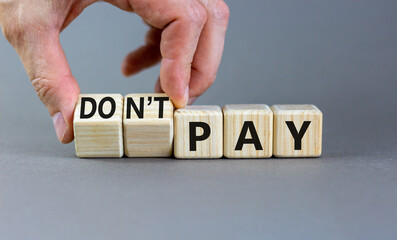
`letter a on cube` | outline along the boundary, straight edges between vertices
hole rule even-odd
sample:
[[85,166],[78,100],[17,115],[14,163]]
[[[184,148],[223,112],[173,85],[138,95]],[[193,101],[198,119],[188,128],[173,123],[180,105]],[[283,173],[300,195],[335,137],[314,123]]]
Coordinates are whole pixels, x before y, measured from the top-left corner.
[[176,158],[220,158],[223,154],[223,116],[222,111],[219,106],[188,106],[182,109],[177,109],[174,114],[174,122],[175,126],[174,131],[175,138],[174,145],[174,154]]
[[228,158],[268,158],[272,156],[273,128],[273,113],[267,104],[234,104],[224,106],[223,110],[224,116],[224,155]]
[[131,94],[124,97],[124,120],[123,124],[124,128],[124,138],[125,154],[129,157],[169,157],[172,155],[173,145],[173,115],[174,107],[169,97],[165,94]]
[[119,94],[80,94],[75,110],[73,125],[74,129],[76,154],[79,157],[122,157],[124,152],[123,147],[122,121],[123,107],[123,97]]
[[322,148],[322,130],[323,118],[322,113],[315,105],[275,105],[271,107],[274,115],[274,129],[273,154],[277,157],[317,157],[321,156]]

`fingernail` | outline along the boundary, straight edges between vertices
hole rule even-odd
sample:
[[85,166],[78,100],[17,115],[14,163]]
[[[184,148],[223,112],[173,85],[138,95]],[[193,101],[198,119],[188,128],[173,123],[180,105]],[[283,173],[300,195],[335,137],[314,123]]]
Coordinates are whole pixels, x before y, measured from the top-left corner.
[[190,105],[194,103],[197,99],[197,97],[191,97],[190,99],[189,97],[188,105]]
[[189,104],[189,86],[187,86],[185,90],[185,95],[184,99],[185,101],[185,105]]
[[61,143],[67,130],[67,125],[62,114],[63,113],[58,112],[52,116],[53,122],[55,129],[57,137]]

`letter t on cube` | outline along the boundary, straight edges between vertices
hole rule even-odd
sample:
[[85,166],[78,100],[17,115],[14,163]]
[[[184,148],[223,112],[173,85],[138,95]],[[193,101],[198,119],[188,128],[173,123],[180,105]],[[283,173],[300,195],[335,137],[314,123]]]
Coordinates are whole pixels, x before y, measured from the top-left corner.
[[273,154],[277,157],[320,157],[322,150],[322,130],[323,118],[322,113],[315,105],[273,105],[271,108],[274,115],[274,129]]
[[169,157],[172,155],[173,133],[173,113],[174,109],[173,104],[166,94],[131,94],[124,97],[124,117],[123,121],[124,131],[124,136],[125,154],[129,157]]

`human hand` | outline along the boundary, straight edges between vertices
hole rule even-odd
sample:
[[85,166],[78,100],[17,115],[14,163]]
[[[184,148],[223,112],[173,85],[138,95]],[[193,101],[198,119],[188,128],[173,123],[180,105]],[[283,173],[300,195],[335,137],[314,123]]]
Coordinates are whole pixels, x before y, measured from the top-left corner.
[[[193,102],[196,98],[206,91],[214,81],[221,59],[229,15],[229,10],[223,0],[106,0],[110,3],[126,11],[133,11],[151,26],[146,36],[145,45],[127,55],[122,64],[122,72],[127,76],[134,74],[161,61],[160,76],[154,91],[167,93],[177,107],[182,107]],[[66,27],[87,7],[99,0],[0,0],[0,25],[5,36],[15,49],[20,57],[28,75],[39,97],[45,105],[52,117],[57,136],[60,142],[69,144],[73,139],[73,117],[74,109],[80,90],[76,80],[72,74],[59,40],[59,34]]]

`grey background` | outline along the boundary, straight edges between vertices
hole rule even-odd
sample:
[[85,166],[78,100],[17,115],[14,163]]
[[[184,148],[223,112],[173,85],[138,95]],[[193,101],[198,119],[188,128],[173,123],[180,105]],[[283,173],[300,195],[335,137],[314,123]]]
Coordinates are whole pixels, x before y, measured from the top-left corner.
[[[397,203],[397,115],[395,91],[397,87],[397,1],[354,1],[286,1],[230,1],[231,17],[223,60],[216,83],[196,104],[257,103],[314,103],[324,112],[323,157],[316,159],[220,160],[133,159],[79,159],[75,157],[73,144],[63,145],[57,143],[51,120],[46,110],[38,100],[14,51],[4,38],[0,37],[0,239],[7,239],[397,239]],[[157,66],[127,80],[120,74],[120,63],[126,53],[142,44],[146,28],[137,16],[124,12],[104,3],[98,3],[88,8],[62,35],[62,42],[74,74],[80,84],[83,93],[122,93],[151,92],[159,70]]]

